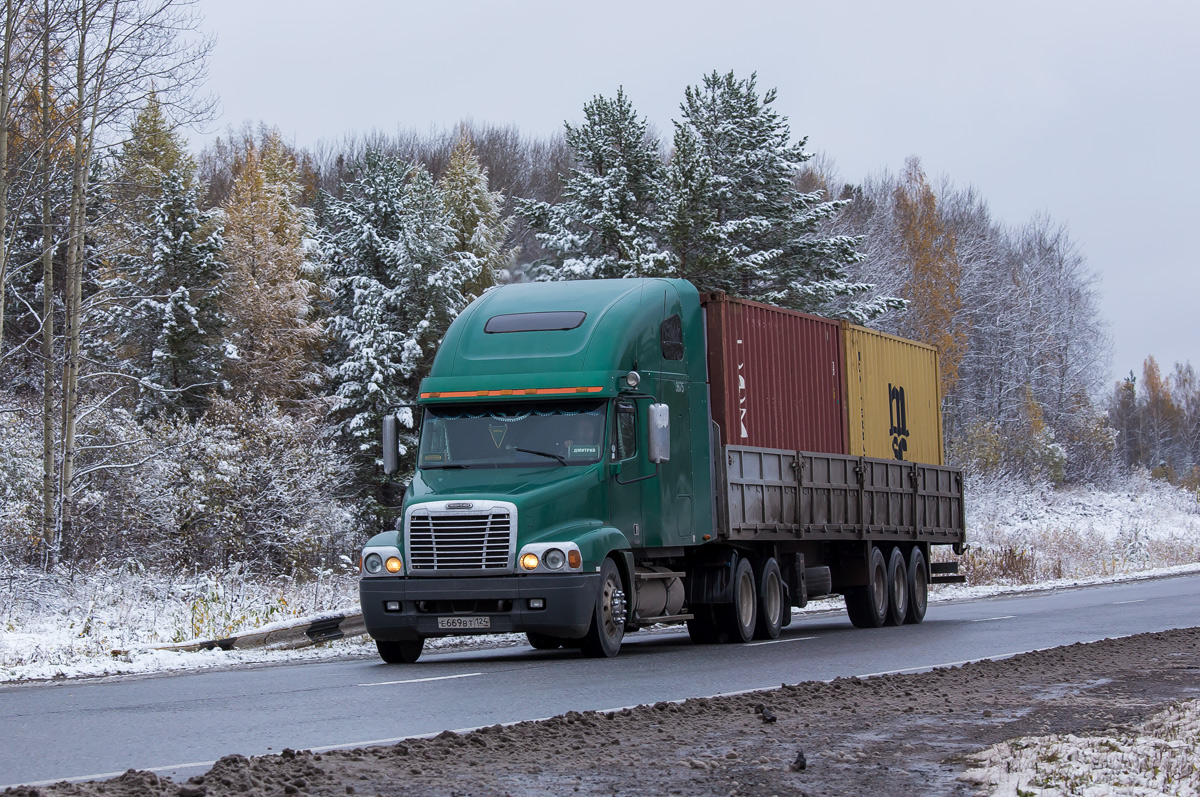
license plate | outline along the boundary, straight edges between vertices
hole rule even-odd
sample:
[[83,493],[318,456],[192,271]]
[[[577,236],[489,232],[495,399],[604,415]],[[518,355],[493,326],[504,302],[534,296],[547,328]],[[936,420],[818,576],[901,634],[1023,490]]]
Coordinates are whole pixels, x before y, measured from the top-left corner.
[[438,617],[438,629],[490,629],[491,625],[491,618],[486,616],[465,616],[461,617]]

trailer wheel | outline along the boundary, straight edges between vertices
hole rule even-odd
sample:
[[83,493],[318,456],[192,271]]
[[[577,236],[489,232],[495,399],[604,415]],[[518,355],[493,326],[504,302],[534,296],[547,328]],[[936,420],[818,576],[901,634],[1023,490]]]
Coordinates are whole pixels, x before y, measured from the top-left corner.
[[540,650],[552,650],[557,649],[563,646],[564,640],[561,638],[535,632],[526,632],[528,643],[534,648]]
[[909,602],[905,622],[911,624],[920,624],[923,620],[927,611],[928,596],[929,571],[925,556],[920,546],[916,546],[912,551],[909,558],[908,568]]
[[580,647],[584,655],[590,658],[607,658],[616,656],[620,649],[623,638],[626,619],[626,598],[621,577],[612,559],[605,559],[601,572],[601,588],[597,600],[591,625],[587,634],[581,641]]
[[383,661],[388,664],[400,664],[415,663],[420,656],[423,649],[424,638],[413,641],[393,641],[375,640],[378,652]]
[[733,602],[715,606],[721,642],[748,642],[753,639],[757,621],[757,608],[758,598],[753,570],[749,560],[740,557],[733,576]]
[[767,557],[757,575],[757,620],[754,633],[754,639],[775,639],[779,637],[782,627],[784,604],[786,600],[786,591],[783,586],[779,567],[775,557]]
[[692,641],[697,644],[711,644],[718,641],[719,636],[716,621],[714,617],[713,606],[709,604],[698,604],[689,608],[689,612],[693,614],[693,618],[686,621],[687,630]]
[[907,615],[909,599],[909,586],[905,556],[899,547],[893,547],[888,560],[888,609],[885,624],[891,626],[904,624]]
[[882,553],[878,547],[872,545],[868,557],[868,583],[864,586],[850,588],[845,593],[847,612],[853,625],[860,628],[878,628],[884,624],[888,613],[888,578],[887,567]]

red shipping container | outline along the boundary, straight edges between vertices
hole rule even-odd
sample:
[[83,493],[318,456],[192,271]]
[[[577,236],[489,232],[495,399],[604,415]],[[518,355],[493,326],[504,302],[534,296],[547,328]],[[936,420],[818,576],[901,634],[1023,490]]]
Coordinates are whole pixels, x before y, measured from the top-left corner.
[[848,454],[841,328],[837,321],[736,298],[717,292],[700,294],[706,320],[708,374],[713,418],[720,428],[721,445],[739,445],[834,454]]

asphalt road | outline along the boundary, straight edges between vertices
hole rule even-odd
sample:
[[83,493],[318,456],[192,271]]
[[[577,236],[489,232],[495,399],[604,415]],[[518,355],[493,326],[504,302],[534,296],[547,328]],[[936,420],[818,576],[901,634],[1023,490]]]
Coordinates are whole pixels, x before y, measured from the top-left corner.
[[692,646],[685,631],[629,635],[619,658],[587,661],[574,651],[541,652],[525,647],[426,655],[415,665],[386,666],[374,659],[273,666],[186,675],[117,678],[94,682],[0,687],[0,786],[115,775],[129,768],[150,769],[179,779],[204,770],[225,754],[259,755],[282,750],[345,747],[392,741],[402,737],[552,716],[570,710],[606,709],[777,686],[782,683],[923,669],[1109,637],[1200,625],[1200,575],[1178,577],[931,606],[924,625],[870,630],[853,629],[842,611],[801,617],[775,641],[745,645]]

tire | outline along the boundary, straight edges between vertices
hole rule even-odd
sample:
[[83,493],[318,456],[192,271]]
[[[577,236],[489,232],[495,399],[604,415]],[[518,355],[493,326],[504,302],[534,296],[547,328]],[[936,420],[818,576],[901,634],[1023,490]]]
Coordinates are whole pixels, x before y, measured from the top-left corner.
[[899,547],[892,547],[888,562],[888,609],[885,624],[891,626],[902,625],[905,621],[908,609],[909,595],[909,586],[907,572],[906,558]]
[[564,642],[561,638],[535,632],[526,632],[528,643],[534,648],[538,650],[552,650],[557,649],[563,646]]
[[622,643],[627,615],[627,606],[623,583],[619,572],[612,559],[606,559],[601,569],[600,590],[596,602],[592,622],[587,634],[581,641],[580,648],[584,655],[590,658],[610,658],[617,655]]
[[848,615],[853,625],[860,628],[877,628],[883,626],[888,614],[888,594],[887,567],[882,553],[878,547],[872,545],[868,557],[867,568],[868,582],[865,586],[853,587],[845,592],[845,598]]
[[739,558],[733,577],[733,602],[728,604],[720,604],[715,607],[715,611],[720,642],[748,642],[753,640],[757,622],[757,608],[758,598],[753,569],[748,559]]
[[712,606],[708,604],[699,604],[688,608],[694,617],[686,621],[687,629],[691,640],[697,644],[711,644],[718,641],[719,636]]
[[382,660],[388,664],[408,664],[415,663],[419,658],[423,649],[424,638],[413,641],[390,641],[376,640],[377,650]]
[[777,562],[774,557],[769,557],[763,561],[761,568],[757,574],[757,619],[753,636],[754,639],[777,639],[780,635],[783,620],[784,606],[786,602],[786,592]]
[[907,574],[909,590],[908,608],[904,622],[910,624],[920,624],[923,620],[927,611],[928,601],[929,568],[921,546],[915,546],[909,556]]

